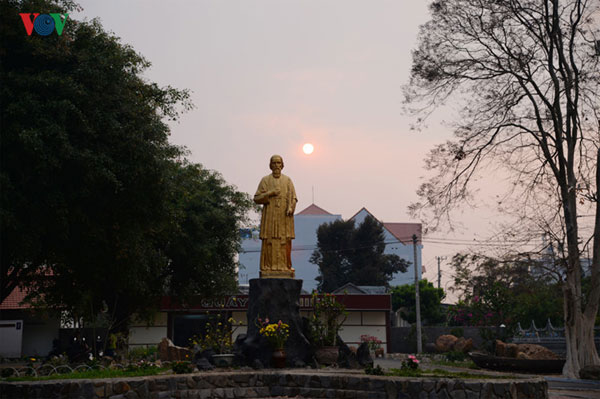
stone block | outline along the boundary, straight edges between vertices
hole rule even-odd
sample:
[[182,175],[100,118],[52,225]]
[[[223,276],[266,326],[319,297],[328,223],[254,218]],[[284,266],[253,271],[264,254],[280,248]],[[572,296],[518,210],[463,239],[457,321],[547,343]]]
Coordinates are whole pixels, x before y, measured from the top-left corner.
[[422,384],[422,389],[426,392],[436,391],[435,390],[435,385],[436,385],[435,381],[431,380],[424,380]]
[[466,394],[464,390],[453,390],[455,391],[450,392],[451,397],[454,399],[467,399]]
[[199,392],[198,398],[201,399],[207,399],[212,398],[212,393],[213,395],[212,389],[200,389]]
[[[105,398],[106,396],[106,384],[104,383],[95,383],[94,386],[94,393],[95,397],[100,398]],[[44,397],[51,397],[48,395]]]
[[504,382],[500,383],[501,382],[497,382],[493,384],[493,389],[494,395],[501,398],[505,396],[508,391],[509,393],[509,383]]
[[453,350],[465,353],[467,353],[472,350],[473,346],[473,342],[472,338],[466,339],[462,337],[458,339],[454,345]]
[[123,381],[119,381],[112,384],[112,389],[115,394],[123,394],[127,392],[131,389],[128,383]]
[[458,340],[458,338],[453,335],[442,335],[437,338],[435,342],[436,350],[441,353],[446,352],[452,351],[454,347],[454,345]]

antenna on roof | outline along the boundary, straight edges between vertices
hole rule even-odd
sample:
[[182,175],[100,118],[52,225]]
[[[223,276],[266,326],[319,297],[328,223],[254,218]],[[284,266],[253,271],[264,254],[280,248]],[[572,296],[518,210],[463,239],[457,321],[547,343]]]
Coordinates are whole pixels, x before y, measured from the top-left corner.
[[314,186],[312,186],[312,204],[314,204]]

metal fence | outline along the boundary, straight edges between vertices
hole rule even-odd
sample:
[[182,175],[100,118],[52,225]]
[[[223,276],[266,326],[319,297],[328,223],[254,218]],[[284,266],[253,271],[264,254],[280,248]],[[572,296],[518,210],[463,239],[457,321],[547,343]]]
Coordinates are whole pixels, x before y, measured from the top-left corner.
[[[516,333],[515,331],[514,339],[518,341],[532,341],[530,342],[545,340],[553,340],[564,341],[565,337],[565,327],[554,327],[549,319],[548,319],[545,327],[541,328],[537,328],[535,321],[532,320],[529,328],[523,329],[520,323],[518,323]],[[594,335],[596,340],[600,339],[600,327],[595,327]]]

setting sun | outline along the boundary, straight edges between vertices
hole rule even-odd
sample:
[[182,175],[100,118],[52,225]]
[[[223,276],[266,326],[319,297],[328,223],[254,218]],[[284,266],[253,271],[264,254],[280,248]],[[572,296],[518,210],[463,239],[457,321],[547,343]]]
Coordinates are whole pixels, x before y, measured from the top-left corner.
[[312,144],[308,143],[307,143],[303,145],[303,152],[308,155],[312,153],[314,150],[314,146]]

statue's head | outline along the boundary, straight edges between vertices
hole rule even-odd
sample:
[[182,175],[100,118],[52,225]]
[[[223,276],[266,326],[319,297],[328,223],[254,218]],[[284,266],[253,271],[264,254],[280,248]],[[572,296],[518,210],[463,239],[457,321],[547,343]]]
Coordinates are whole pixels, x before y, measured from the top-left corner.
[[270,162],[269,166],[273,173],[274,177],[279,177],[284,166],[283,158],[279,155],[274,155],[270,158]]

